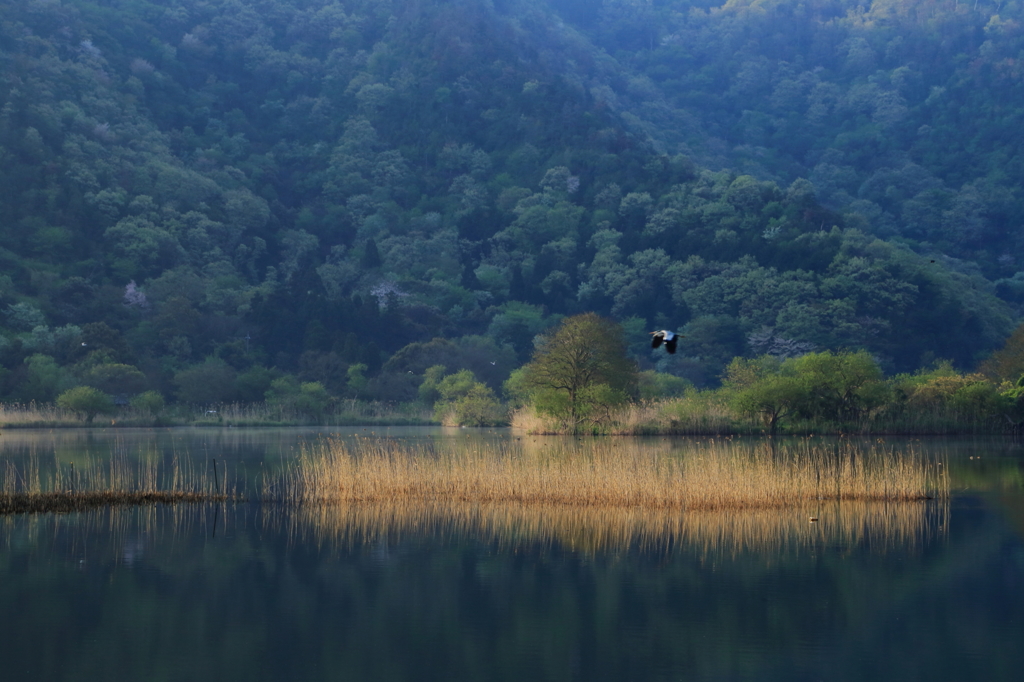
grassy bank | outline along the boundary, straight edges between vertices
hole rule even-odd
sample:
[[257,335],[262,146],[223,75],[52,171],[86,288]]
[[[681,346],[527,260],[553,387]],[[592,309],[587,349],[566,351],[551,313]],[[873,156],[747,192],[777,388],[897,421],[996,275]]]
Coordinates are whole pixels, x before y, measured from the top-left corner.
[[326,406],[322,412],[313,414],[261,403],[235,403],[204,406],[184,405],[172,405],[155,414],[129,406],[121,407],[115,414],[99,415],[89,422],[83,414],[51,404],[0,404],[0,428],[43,428],[204,426],[266,427],[285,426],[396,426],[436,424],[430,411],[413,404],[388,404],[370,401],[340,400]]
[[[350,399],[334,401],[315,414],[266,403],[234,403],[203,406],[171,404],[156,414],[130,406],[120,407],[115,414],[96,416],[90,423],[83,414],[48,404],[0,404],[0,428],[125,427],[209,426],[214,427],[341,426],[422,426],[440,424],[432,410],[417,403],[385,403]],[[682,397],[634,402],[602,412],[602,417],[582,429],[588,434],[641,436],[656,435],[717,436],[738,435],[763,435],[769,432],[762,420],[736,411],[729,403],[727,394],[721,391],[693,391]],[[999,435],[1019,432],[1017,425],[1001,414],[990,414],[943,404],[911,404],[866,411],[856,419],[838,421],[803,419],[791,415],[776,425],[776,435],[838,434],[883,435]],[[513,410],[508,419],[513,428],[532,435],[570,434],[573,430],[527,406]]]
[[[760,419],[740,414],[730,407],[724,395],[716,391],[694,392],[684,397],[636,402],[609,411],[604,419],[587,425],[584,430],[587,434],[638,436],[664,435],[689,436],[766,436],[771,432]],[[1017,427],[1002,415],[980,415],[975,412],[944,406],[925,406],[900,409],[878,409],[864,414],[860,418],[834,421],[788,418],[775,428],[775,435],[792,436],[835,434],[892,436],[957,435],[1006,435],[1020,432]],[[513,428],[534,435],[556,435],[573,433],[571,429],[553,419],[540,416],[531,406],[514,410],[510,419]]]

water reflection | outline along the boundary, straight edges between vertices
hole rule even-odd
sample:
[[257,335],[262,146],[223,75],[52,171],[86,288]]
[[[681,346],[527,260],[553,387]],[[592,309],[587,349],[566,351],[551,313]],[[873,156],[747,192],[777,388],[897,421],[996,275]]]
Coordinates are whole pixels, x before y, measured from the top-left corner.
[[[40,680],[378,680],[799,680],[1014,679],[1024,666],[1024,546],[1004,510],[1022,509],[1021,459],[1011,447],[933,450],[924,444],[920,456],[950,461],[956,495],[947,503],[826,505],[812,512],[675,513],[497,506],[345,506],[286,509],[265,505],[147,507],[80,514],[19,516],[0,519],[0,632],[3,681]],[[121,440],[122,447],[171,457],[176,449],[236,462],[286,462],[320,434],[307,431],[223,434],[224,451],[213,447],[220,435],[208,430],[187,441],[178,433]],[[69,431],[37,440],[33,456],[45,463],[59,441],[68,457],[83,456]],[[27,447],[3,448],[30,440],[11,430],[0,435],[2,457],[28,457]],[[94,456],[117,439],[96,436],[79,441]],[[439,430],[409,434],[420,441],[457,438]],[[686,446],[682,439],[651,443],[669,454]],[[514,439],[497,431],[478,438]]]
[[[355,518],[337,535],[339,519],[287,518],[260,506],[154,508],[11,518],[0,523],[0,607],[13,617],[0,624],[0,650],[7,680],[179,679],[212,680],[244,675],[247,680],[390,679],[394,680],[865,679],[995,679],[1021,662],[1024,553],[996,519],[955,504],[950,511],[916,504],[930,519],[898,509],[888,523],[866,508],[850,514],[860,522],[811,528],[801,519],[788,526],[762,516],[703,515],[671,547],[622,542],[647,522],[637,517],[614,537],[607,519],[523,517],[512,511],[520,535],[478,533],[475,527],[401,518],[394,532],[380,533],[381,517]],[[573,525],[603,529],[604,535],[569,544]],[[565,535],[545,541],[536,528],[545,523],[567,523]]]
[[670,511],[633,508],[586,507],[528,504],[469,504],[450,502],[403,504],[352,504],[307,506],[267,515],[270,524],[286,528],[296,542],[321,545],[396,542],[409,536],[429,537],[441,542],[465,536],[512,552],[527,547],[556,547],[593,554],[601,552],[621,553],[635,550],[645,552],[688,551],[708,555],[726,555],[747,551],[774,554],[812,550],[823,546],[850,549],[861,546],[880,553],[888,550],[911,551],[942,537],[948,522],[948,501],[889,503],[865,502],[822,503],[810,518],[805,509],[705,511]]
[[[457,429],[440,427],[250,428],[185,427],[158,429],[123,428],[65,429],[0,429],[0,461],[18,464],[34,458],[42,469],[57,463],[80,463],[119,454],[127,458],[146,458],[191,460],[198,470],[215,458],[223,460],[239,480],[236,489],[251,489],[261,472],[277,472],[296,460],[303,450],[328,437],[351,441],[388,439],[396,442],[440,446],[457,443],[462,447],[488,447],[498,444],[514,444],[529,452],[544,453],[576,447],[607,439],[535,437],[514,434],[506,429]],[[1024,483],[1024,441],[1002,438],[974,438],[910,439],[888,438],[881,441],[873,439],[846,439],[847,444],[867,449],[881,445],[901,450],[912,448],[935,460],[949,462],[954,488],[1021,487]],[[615,438],[612,442],[636,441],[663,452],[682,452],[710,443],[725,444],[739,452],[759,446],[760,438],[704,439],[654,437],[633,439]],[[806,447],[837,447],[839,442],[833,438],[815,438],[781,442],[799,443]]]
[[0,429],[0,472],[9,464],[20,470],[31,467],[45,477],[58,467],[75,467],[80,471],[113,458],[126,462],[142,461],[159,464],[166,470],[174,464],[213,478],[214,459],[219,461],[222,475],[226,469],[229,478],[224,483],[224,488],[249,494],[260,489],[266,477],[278,474],[297,460],[303,450],[328,437],[351,441],[388,439],[411,443],[441,443],[451,441],[463,443],[493,443],[509,440],[508,430],[468,430],[439,427],[343,428],[212,428],[183,427],[179,428]]
[[198,457],[215,455],[230,458],[249,458],[261,455],[280,457],[294,456],[305,446],[327,436],[346,439],[387,438],[411,442],[457,440],[461,442],[490,442],[511,437],[507,429],[476,429],[472,430],[438,427],[346,427],[332,428],[298,427],[263,428],[176,427],[172,428],[14,429],[0,429],[0,457],[13,458],[32,456],[42,457],[58,453],[84,453],[107,454],[119,450],[138,452],[156,451]]

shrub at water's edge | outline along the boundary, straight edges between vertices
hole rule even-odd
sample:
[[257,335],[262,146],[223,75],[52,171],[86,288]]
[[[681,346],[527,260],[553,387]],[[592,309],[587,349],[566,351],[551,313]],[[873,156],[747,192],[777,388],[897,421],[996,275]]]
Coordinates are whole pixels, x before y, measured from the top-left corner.
[[[458,372],[442,377],[433,388],[437,395],[434,405],[434,419],[446,426],[502,426],[508,423],[507,413],[490,388],[477,380],[470,370],[462,370]],[[429,383],[425,380],[420,393],[426,392],[422,389]],[[430,369],[444,370],[438,366]],[[432,377],[428,370],[428,380]]]

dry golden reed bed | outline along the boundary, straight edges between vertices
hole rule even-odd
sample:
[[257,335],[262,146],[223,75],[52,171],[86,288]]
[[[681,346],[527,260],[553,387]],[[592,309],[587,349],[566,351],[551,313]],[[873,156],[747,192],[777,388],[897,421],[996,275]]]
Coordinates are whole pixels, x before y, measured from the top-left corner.
[[536,504],[572,507],[702,510],[773,509],[803,506],[829,501],[912,501],[948,495],[948,482],[941,468],[912,455],[899,455],[879,447],[863,451],[848,445],[778,449],[764,441],[744,452],[730,445],[713,442],[695,444],[683,455],[634,441],[588,440],[585,445],[546,449],[510,444],[496,448],[445,448],[405,446],[386,441],[367,442],[358,448],[340,441],[326,441],[305,455],[280,483],[277,492],[284,501],[298,503],[384,502],[397,503],[408,501]]
[[161,466],[155,457],[128,458],[127,453],[87,466],[58,465],[42,470],[33,458],[19,470],[8,464],[0,472],[0,514],[97,510],[109,514],[133,507],[180,503],[245,500],[286,503],[264,506],[267,518],[299,536],[328,543],[375,542],[403,537],[467,537],[508,547],[551,545],[587,552],[686,547],[707,553],[866,545],[877,548],[914,546],[941,532],[948,504],[923,504],[926,499],[948,500],[949,482],[941,467],[913,453],[853,444],[771,446],[770,441],[688,441],[682,450],[678,441],[655,439],[578,439],[526,437],[497,444],[490,442],[407,445],[388,440],[324,441],[306,450],[295,466],[251,496],[228,491],[222,466],[218,478],[210,463],[185,459]]
[[[689,444],[685,452],[674,451],[669,443],[631,440],[530,438],[498,448],[412,447],[385,441],[365,441],[356,446],[329,440],[305,452],[301,461],[268,495],[300,506],[285,518],[293,533],[322,542],[373,542],[405,536],[465,536],[506,546],[554,544],[585,552],[686,547],[704,552],[773,551],[819,545],[850,546],[865,543],[877,548],[913,546],[940,532],[947,509],[949,482],[940,465],[927,463],[913,453],[901,455],[880,447],[862,449],[846,443],[832,447],[806,445],[777,449],[762,441],[744,446],[716,441]],[[923,500],[936,498],[944,503],[923,505]]]

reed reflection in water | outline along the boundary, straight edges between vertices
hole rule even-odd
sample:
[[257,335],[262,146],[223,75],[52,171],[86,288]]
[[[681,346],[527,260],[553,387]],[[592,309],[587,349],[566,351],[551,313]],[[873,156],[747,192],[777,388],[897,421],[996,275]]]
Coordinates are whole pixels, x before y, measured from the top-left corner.
[[914,453],[844,444],[829,448],[804,443],[781,448],[764,441],[743,446],[709,440],[677,451],[667,442],[541,439],[543,444],[514,442],[491,448],[411,446],[383,440],[368,440],[355,444],[327,440],[305,452],[299,464],[264,495],[286,502],[281,519],[295,535],[320,542],[358,543],[412,535],[469,536],[497,545],[552,544],[587,552],[685,547],[707,552],[782,551],[824,543],[833,546],[912,547],[941,532],[948,512],[949,481],[940,463],[930,462]]
[[742,552],[773,553],[796,552],[821,546],[848,548],[858,546],[881,552],[891,549],[913,550],[942,535],[946,526],[949,505],[944,501],[928,502],[824,502],[814,523],[803,513],[775,510],[686,511],[503,503],[349,503],[333,505],[306,505],[268,517],[286,525],[295,540],[326,545],[356,546],[364,543],[397,542],[407,537],[431,537],[443,541],[468,538],[507,549],[548,546],[589,553],[637,550],[646,552],[693,551],[707,555],[732,554]]

